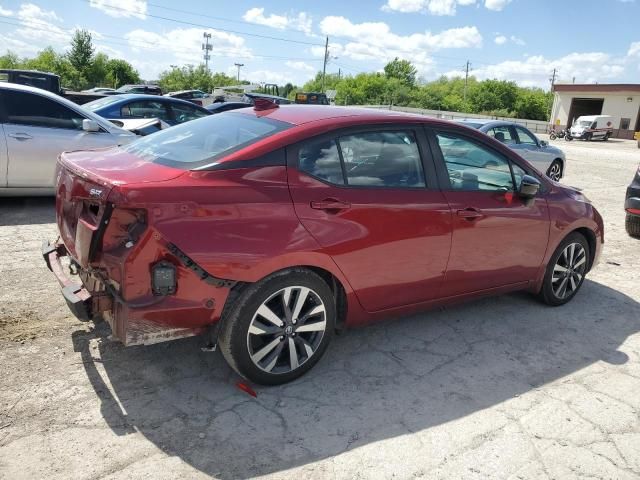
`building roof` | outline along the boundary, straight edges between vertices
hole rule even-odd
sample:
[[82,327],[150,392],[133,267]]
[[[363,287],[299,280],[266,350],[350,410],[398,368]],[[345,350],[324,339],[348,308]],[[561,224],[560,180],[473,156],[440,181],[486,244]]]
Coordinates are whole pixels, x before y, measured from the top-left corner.
[[636,92],[640,93],[640,84],[554,84],[554,91],[561,92],[584,92],[605,93],[628,92]]

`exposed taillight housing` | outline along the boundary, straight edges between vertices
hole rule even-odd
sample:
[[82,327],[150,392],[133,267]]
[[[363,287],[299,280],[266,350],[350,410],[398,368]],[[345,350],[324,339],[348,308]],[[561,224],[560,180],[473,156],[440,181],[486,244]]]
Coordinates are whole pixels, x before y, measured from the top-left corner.
[[143,209],[131,209],[127,208],[113,207],[102,241],[102,252],[111,252],[120,249],[129,249],[135,245],[147,227],[147,212]]

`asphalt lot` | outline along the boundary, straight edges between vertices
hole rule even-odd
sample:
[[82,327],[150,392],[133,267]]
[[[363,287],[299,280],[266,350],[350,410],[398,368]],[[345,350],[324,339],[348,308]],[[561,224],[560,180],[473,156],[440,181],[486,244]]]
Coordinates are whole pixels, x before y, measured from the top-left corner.
[[566,150],[570,161],[564,183],[582,188],[604,216],[606,241],[602,259],[573,301],[560,308],[545,307],[526,294],[507,295],[354,330],[335,338],[323,360],[305,377],[287,386],[257,389],[257,399],[235,388],[236,378],[218,353],[201,352],[198,338],[145,347],[125,348],[109,341],[108,326],[79,323],[70,316],[54,280],[39,255],[40,239],[56,237],[52,201],[47,199],[0,200],[0,479],[167,478],[314,478],[596,478],[640,478],[640,256],[640,243],[624,233],[623,193],[640,161],[640,152],[633,141],[584,142],[553,142]]

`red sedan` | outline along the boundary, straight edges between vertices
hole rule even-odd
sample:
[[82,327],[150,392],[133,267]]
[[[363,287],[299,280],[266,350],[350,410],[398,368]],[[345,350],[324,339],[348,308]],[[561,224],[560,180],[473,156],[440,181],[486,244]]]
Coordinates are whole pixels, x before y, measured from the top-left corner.
[[[562,305],[574,297],[597,259],[603,242],[603,222],[598,212],[580,192],[551,181],[508,148],[480,132],[455,124],[407,114],[364,109],[317,106],[279,106],[261,101],[255,107],[200,119],[147,136],[125,147],[62,154],[57,167],[57,220],[61,240],[43,247],[43,256],[63,287],[63,294],[73,312],[81,319],[104,317],[124,345],[148,344],[207,332],[234,369],[250,380],[265,384],[281,384],[302,375],[321,358],[335,330],[477,297],[519,290],[532,292],[548,305]],[[72,276],[61,267],[60,257],[70,256]]]

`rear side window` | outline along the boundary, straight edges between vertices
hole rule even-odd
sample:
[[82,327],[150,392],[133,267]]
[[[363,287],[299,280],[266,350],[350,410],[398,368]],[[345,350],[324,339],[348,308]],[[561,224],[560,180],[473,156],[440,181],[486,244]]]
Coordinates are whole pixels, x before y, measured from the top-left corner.
[[508,145],[511,144],[515,144],[516,140],[512,136],[510,128],[507,126],[501,126],[492,128],[488,131],[488,135],[503,143]]
[[181,123],[203,117],[208,115],[208,114],[196,108],[186,105],[176,103],[171,106],[173,111],[176,122]]
[[45,97],[31,93],[5,90],[1,94],[4,104],[7,123],[30,126],[78,130],[82,129],[83,116],[70,109],[65,106]]
[[343,136],[336,139],[311,142],[299,149],[299,169],[328,182],[340,185],[402,188],[425,187],[425,178],[420,155],[414,134],[410,131],[383,131],[379,132],[366,132]]
[[170,117],[165,105],[161,102],[153,101],[138,101],[129,103],[121,107],[121,114],[122,118],[159,118],[166,121],[170,120]]
[[152,162],[164,164],[180,168],[191,169],[214,164],[217,159],[254,143],[266,137],[290,128],[292,124],[267,118],[231,112],[225,112],[181,124],[161,131],[149,136],[143,137],[127,145],[124,150]]

